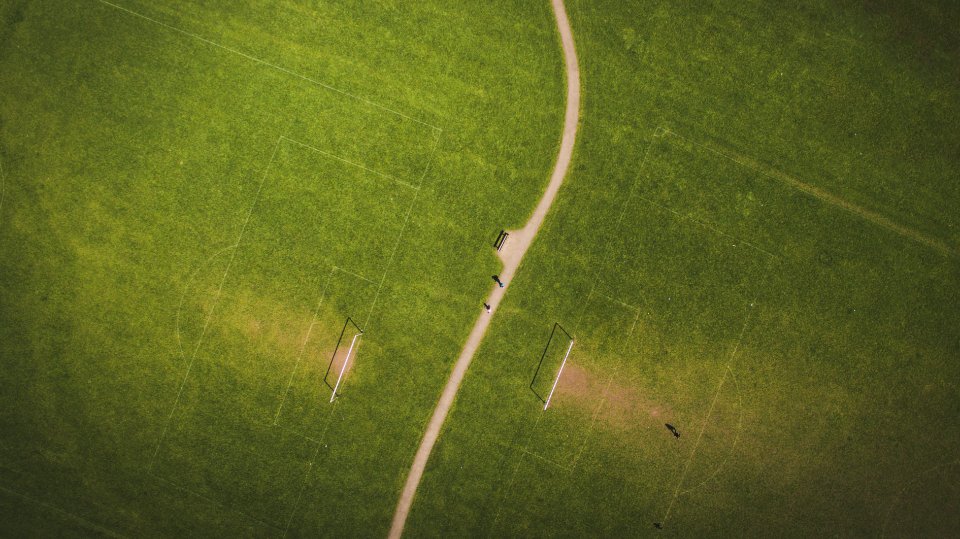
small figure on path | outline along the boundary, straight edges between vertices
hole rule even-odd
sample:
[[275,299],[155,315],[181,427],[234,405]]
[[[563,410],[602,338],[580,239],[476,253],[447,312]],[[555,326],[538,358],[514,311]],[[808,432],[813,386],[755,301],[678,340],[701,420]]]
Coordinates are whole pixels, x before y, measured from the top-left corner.
[[680,437],[680,433],[679,432],[673,425],[669,424],[665,424],[666,428],[673,434],[675,438],[679,438]]
[[504,287],[504,284],[500,279],[498,275],[493,275],[492,277],[493,279],[501,288]]
[[491,305],[484,303],[484,306],[487,313],[491,313]]

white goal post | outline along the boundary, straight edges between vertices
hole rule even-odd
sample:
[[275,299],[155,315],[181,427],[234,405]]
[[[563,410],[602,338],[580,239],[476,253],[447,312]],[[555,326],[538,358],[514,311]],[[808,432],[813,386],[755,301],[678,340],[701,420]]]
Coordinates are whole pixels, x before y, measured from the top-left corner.
[[550,392],[545,402],[543,410],[547,410],[564,368],[573,346],[575,341],[571,339],[567,350],[561,364],[556,377],[554,381]]
[[355,334],[353,337],[342,366],[339,373],[338,377],[332,392],[331,397],[329,402],[333,402],[337,396],[337,391],[340,385],[345,372],[346,372],[353,351],[358,339],[363,333],[361,332]]

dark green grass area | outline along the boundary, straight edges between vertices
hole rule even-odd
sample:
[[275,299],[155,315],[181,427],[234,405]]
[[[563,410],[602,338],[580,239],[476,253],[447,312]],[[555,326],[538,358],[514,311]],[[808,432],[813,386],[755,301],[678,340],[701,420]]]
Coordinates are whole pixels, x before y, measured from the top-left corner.
[[[521,222],[544,185],[558,140],[562,111],[561,64],[549,6],[486,3],[482,6],[408,5],[183,2],[171,3],[80,1],[5,2],[0,7],[0,160],[3,181],[0,208],[0,352],[0,493],[4,535],[253,536],[383,535],[424,424],[497,265],[487,247],[500,228]],[[335,405],[328,389],[346,356],[336,343],[348,317],[363,329]]]
[[[714,3],[680,7],[656,2],[575,2],[569,7],[584,71],[585,114],[572,173],[466,378],[422,484],[407,528],[415,536],[641,536],[658,533],[685,536],[950,536],[960,507],[956,471],[960,450],[960,331],[956,190],[958,95],[956,8],[929,3],[912,10],[888,3],[779,5]],[[554,322],[568,328],[577,341],[548,411],[527,387]],[[663,424],[676,425],[682,436],[676,440]]]

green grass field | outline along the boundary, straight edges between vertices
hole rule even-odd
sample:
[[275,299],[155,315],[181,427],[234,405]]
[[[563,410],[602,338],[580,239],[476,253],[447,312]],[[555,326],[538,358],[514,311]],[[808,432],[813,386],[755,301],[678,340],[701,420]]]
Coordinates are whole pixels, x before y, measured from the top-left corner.
[[[956,173],[959,117],[956,8],[928,4],[916,13],[903,6],[813,4],[772,9],[763,3],[676,6],[653,2],[574,2],[569,6],[584,68],[585,111],[574,171],[472,368],[414,505],[409,531],[425,536],[633,536],[659,533],[683,536],[953,536],[960,525],[960,445],[958,376],[960,304]],[[548,412],[528,387],[555,321],[574,334],[575,345]],[[682,436],[674,440],[663,424],[675,424]]]
[[[11,0],[0,5],[0,497],[3,536],[384,536],[427,420],[499,265],[490,244],[500,229],[522,225],[545,185],[560,139],[564,86],[559,42],[548,2],[416,3],[187,2]],[[949,1],[910,6],[887,1],[777,5],[759,3],[570,2],[568,6],[583,72],[584,105],[573,169],[490,328],[432,456],[405,529],[408,536],[951,536],[960,528],[960,194],[956,171],[960,165],[960,13]],[[548,411],[542,405],[570,342],[554,323],[573,335],[573,347]],[[328,402],[349,345],[356,345],[338,400]]]
[[[345,5],[308,8],[293,2],[164,4],[90,1],[5,2],[0,10],[0,157],[5,185],[0,217],[0,355],[3,365],[0,464],[4,535],[112,534],[138,536],[384,535],[424,423],[497,264],[486,246],[501,225],[524,218],[545,184],[561,121],[563,82],[549,7],[488,4],[468,9],[429,3],[417,7]],[[331,405],[324,375],[347,316],[365,329],[337,403]]]

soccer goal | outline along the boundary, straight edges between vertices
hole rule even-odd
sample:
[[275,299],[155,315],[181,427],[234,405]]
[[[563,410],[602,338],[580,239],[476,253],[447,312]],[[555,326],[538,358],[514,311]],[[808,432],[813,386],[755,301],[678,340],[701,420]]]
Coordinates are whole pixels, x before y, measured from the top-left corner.
[[[530,384],[530,389],[544,405],[542,410],[546,410],[549,406],[575,342],[574,338],[558,323],[555,323],[552,329],[546,345],[542,353],[536,370]],[[546,373],[553,372],[556,367],[556,373],[551,379]],[[545,398],[542,393],[546,394]]]
[[[328,367],[324,376],[324,382],[332,391],[330,399],[331,404],[339,396],[338,392],[343,381],[344,376],[349,366],[350,360],[358,346],[360,339],[364,332],[350,317],[347,317],[330,360]],[[337,371],[335,383],[331,385],[330,380],[332,371]],[[349,345],[345,342],[349,338]]]

